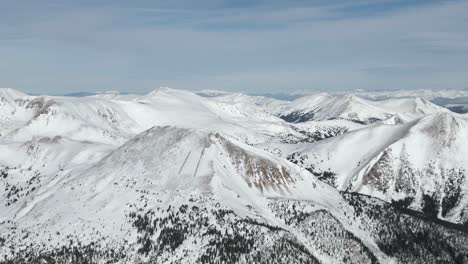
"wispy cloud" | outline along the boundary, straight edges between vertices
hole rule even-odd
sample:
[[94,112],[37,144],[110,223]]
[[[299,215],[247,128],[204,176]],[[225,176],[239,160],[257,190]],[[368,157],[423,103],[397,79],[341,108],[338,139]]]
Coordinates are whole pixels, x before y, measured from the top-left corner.
[[[182,88],[245,89],[280,90],[287,89],[367,89],[384,87],[395,88],[421,88],[438,85],[461,87],[467,86],[468,78],[463,72],[468,70],[468,21],[466,13],[468,1],[446,1],[442,2],[385,0],[381,1],[317,1],[313,3],[300,1],[259,1],[252,4],[233,4],[229,2],[205,0],[197,3],[182,1],[169,2],[143,1],[132,3],[121,1],[70,2],[56,1],[31,1],[29,7],[9,4],[11,10],[0,11],[0,68],[5,70],[4,86],[59,90],[65,87],[80,90],[102,89],[128,86],[145,90],[160,85],[176,86]],[[26,69],[31,78],[16,78]],[[47,73],[53,78],[37,78]],[[70,81],[78,77],[81,81]]]

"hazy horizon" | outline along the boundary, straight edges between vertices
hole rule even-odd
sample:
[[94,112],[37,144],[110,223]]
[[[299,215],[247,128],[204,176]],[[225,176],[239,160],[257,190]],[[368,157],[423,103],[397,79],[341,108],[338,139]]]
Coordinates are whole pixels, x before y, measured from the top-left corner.
[[[134,94],[139,95],[143,95],[162,89],[169,89],[187,91],[192,92],[205,97],[217,96],[232,93],[238,93],[253,96],[263,96],[283,100],[293,100],[304,96],[322,93],[327,93],[331,95],[348,94],[359,94],[363,95],[368,94],[377,95],[381,94],[390,96],[387,98],[392,98],[391,94],[399,95],[406,93],[410,95],[403,95],[403,97],[417,97],[424,93],[433,92],[434,94],[439,92],[443,93],[445,92],[468,91],[468,88],[456,89],[397,89],[375,90],[365,90],[361,89],[349,90],[337,90],[329,91],[321,90],[283,91],[266,92],[244,91],[232,91],[217,89],[218,90],[210,89],[195,90],[167,87],[159,87],[142,91],[131,92],[114,90],[107,90],[90,92],[82,91],[72,91],[61,93],[37,93],[25,91],[11,87],[0,87],[0,89],[11,89],[33,96],[61,96],[80,97],[97,95],[102,94],[110,94],[115,93],[125,95],[129,95]],[[449,99],[443,96],[439,99],[445,99]],[[386,97],[381,98],[385,99]]]

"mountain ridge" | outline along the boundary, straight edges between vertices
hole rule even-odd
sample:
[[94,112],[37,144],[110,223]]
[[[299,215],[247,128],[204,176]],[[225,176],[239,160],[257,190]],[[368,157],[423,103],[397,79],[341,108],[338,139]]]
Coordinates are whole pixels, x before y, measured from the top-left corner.
[[[468,260],[467,236],[463,226],[467,201],[464,157],[468,124],[466,117],[448,112],[420,99],[397,99],[377,103],[351,95],[320,95],[317,104],[324,101],[320,119],[298,123],[288,122],[277,116],[290,108],[290,102],[230,93],[203,97],[191,92],[162,88],[143,95],[102,94],[85,97],[31,96],[9,91],[0,101],[0,230],[0,263],[76,262],[81,263],[109,262],[118,263],[418,263],[462,263]],[[390,114],[390,118],[369,121],[368,117]],[[302,107],[316,108],[305,98]],[[357,112],[355,120],[346,115]],[[383,111],[375,112],[375,103]]]

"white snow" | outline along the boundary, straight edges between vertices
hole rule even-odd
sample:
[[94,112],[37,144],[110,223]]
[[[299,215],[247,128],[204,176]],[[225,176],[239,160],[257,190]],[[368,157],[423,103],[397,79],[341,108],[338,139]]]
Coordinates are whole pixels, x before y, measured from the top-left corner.
[[[426,172],[428,165],[435,165],[434,174],[423,173],[415,180],[419,196],[427,192],[436,192],[451,176],[447,176],[447,169],[468,169],[468,119],[419,98],[404,98],[375,101],[351,94],[341,95],[319,94],[307,96],[290,102],[265,97],[215,91],[203,91],[204,97],[188,91],[161,88],[144,95],[105,93],[83,97],[49,96],[32,96],[10,89],[0,89],[0,169],[8,171],[8,175],[0,179],[0,196],[5,200],[0,205],[0,231],[7,229],[6,221],[11,221],[21,229],[35,231],[46,230],[50,233],[76,234],[78,229],[84,241],[100,236],[135,242],[136,237],[128,232],[132,226],[123,216],[129,213],[130,205],[153,201],[145,206],[149,209],[183,201],[192,194],[209,194],[241,216],[260,217],[272,225],[290,229],[283,221],[275,217],[268,207],[268,199],[283,199],[309,201],[317,208],[323,208],[339,219],[345,227],[364,240],[380,260],[390,261],[378,248],[367,233],[359,229],[359,224],[349,220],[352,208],[344,202],[338,190],[349,190],[388,200],[405,197],[406,193],[396,190],[393,177],[388,184],[386,193],[364,181],[370,170],[386,155],[391,155],[391,177],[408,162],[413,170]],[[343,128],[344,134],[311,143],[304,143],[310,133],[329,128]],[[336,173],[336,189],[322,182],[306,169],[308,165],[313,165],[314,169]],[[293,112],[314,113],[313,120],[296,124],[288,123],[279,117]],[[456,223],[468,204],[468,197],[463,196],[456,208],[445,218]],[[306,154],[305,164],[295,165],[285,159],[292,153]],[[45,243],[60,243],[45,236],[37,238]],[[468,180],[463,179],[461,186],[463,194],[468,191]],[[21,186],[18,195],[10,195],[12,186]],[[304,234],[295,230],[290,230],[301,239]],[[381,120],[365,124],[355,121],[368,121],[375,119]]]

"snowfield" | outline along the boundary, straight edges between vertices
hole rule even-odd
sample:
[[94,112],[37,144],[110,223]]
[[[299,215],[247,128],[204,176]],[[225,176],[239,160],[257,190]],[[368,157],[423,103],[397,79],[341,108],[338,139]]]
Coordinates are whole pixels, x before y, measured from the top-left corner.
[[303,97],[292,101],[282,101],[266,97],[214,91],[196,94],[188,91],[161,88],[145,95],[106,93],[82,97],[52,96],[31,96],[12,89],[0,89],[0,263],[466,263],[468,257],[468,118],[419,98],[399,96],[377,100],[358,94],[331,95],[322,93]]

